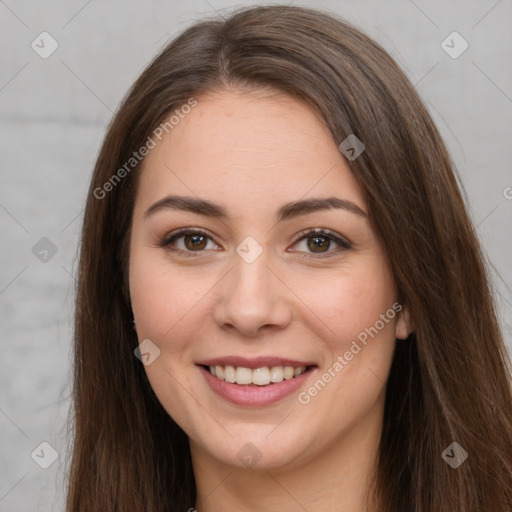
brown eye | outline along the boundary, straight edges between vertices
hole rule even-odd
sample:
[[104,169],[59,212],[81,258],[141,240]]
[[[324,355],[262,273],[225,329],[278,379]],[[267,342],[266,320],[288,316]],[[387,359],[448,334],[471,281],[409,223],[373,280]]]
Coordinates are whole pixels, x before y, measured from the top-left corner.
[[328,249],[331,244],[331,240],[324,236],[314,236],[306,238],[308,242],[307,244],[308,248],[313,252],[326,252],[322,249]]
[[[351,248],[351,244],[340,236],[331,232],[332,231],[321,229],[312,229],[300,233],[299,238],[295,244],[295,245],[303,243],[305,245],[305,249],[300,251],[307,253],[303,256],[310,259],[334,256],[342,252]],[[333,244],[338,247],[333,250],[329,250]],[[320,256],[310,255],[312,254],[317,254]]]
[[199,234],[188,234],[183,236],[184,242],[187,249],[191,250],[200,249],[204,249],[206,245],[207,237],[203,235]]
[[160,242],[160,246],[167,248],[172,251],[179,253],[180,255],[191,256],[199,255],[207,249],[208,242],[212,242],[213,248],[217,247],[210,236],[210,235],[205,232],[198,230],[183,230],[170,235]]

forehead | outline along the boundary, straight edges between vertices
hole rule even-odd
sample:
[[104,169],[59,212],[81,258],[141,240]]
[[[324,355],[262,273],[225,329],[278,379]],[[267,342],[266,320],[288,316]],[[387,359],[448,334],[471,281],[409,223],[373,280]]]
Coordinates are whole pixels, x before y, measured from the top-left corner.
[[257,92],[221,91],[197,98],[197,105],[181,118],[146,157],[143,164],[138,196],[146,202],[156,200],[169,193],[183,193],[205,197],[223,198],[226,202],[239,203],[243,201],[269,204],[274,199],[280,202],[287,199],[293,200],[311,193],[316,196],[324,194],[338,194],[364,205],[362,193],[356,179],[324,122],[316,112],[304,103],[282,94],[262,94]]

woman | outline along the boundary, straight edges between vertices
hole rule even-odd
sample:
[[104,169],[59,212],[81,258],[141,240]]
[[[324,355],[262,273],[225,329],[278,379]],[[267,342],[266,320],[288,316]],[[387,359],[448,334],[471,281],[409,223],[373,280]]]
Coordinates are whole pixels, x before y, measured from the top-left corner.
[[405,75],[381,47],[343,20],[311,9],[275,6],[244,9],[227,19],[199,22],[169,44],[136,81],[111,123],[96,163],[84,218],[75,324],[74,440],[67,511],[131,511],[297,510],[510,512],[512,505],[512,404],[509,365],[480,248],[464,204],[450,157],[427,111]]

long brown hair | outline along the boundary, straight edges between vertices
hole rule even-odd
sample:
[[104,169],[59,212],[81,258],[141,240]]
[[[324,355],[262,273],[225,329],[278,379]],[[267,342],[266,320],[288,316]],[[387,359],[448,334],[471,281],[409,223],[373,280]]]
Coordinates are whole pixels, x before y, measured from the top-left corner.
[[[510,364],[498,323],[486,264],[464,203],[463,190],[446,148],[417,92],[389,55],[375,42],[339,17],[315,10],[290,6],[262,6],[237,11],[225,20],[215,19],[196,23],[164,48],[131,88],[108,128],[93,174],[83,224],[76,304],[74,352],[74,433],[67,506],[68,512],[101,511],[159,512],[189,509],[195,505],[196,491],[187,436],[167,414],[154,395],[142,365],[133,352],[138,343],[132,320],[127,283],[128,240],[140,165],[125,165],[167,115],[204,93],[226,88],[278,90],[307,103],[322,116],[337,145],[354,133],[367,147],[350,165],[365,194],[371,221],[388,257],[403,304],[408,306],[415,331],[405,342],[398,339],[387,387],[384,423],[373,492],[379,510],[391,512],[437,512],[444,510],[461,512],[512,511],[512,401]],[[469,454],[467,460],[454,470],[442,457],[442,452],[455,441]]]

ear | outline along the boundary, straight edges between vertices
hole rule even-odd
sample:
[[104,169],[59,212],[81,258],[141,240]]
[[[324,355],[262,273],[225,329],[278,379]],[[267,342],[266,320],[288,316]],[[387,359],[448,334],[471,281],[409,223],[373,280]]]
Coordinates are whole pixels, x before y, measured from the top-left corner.
[[395,328],[395,337],[399,339],[405,339],[412,333],[413,329],[409,311],[406,305],[401,310],[398,314],[397,320]]

